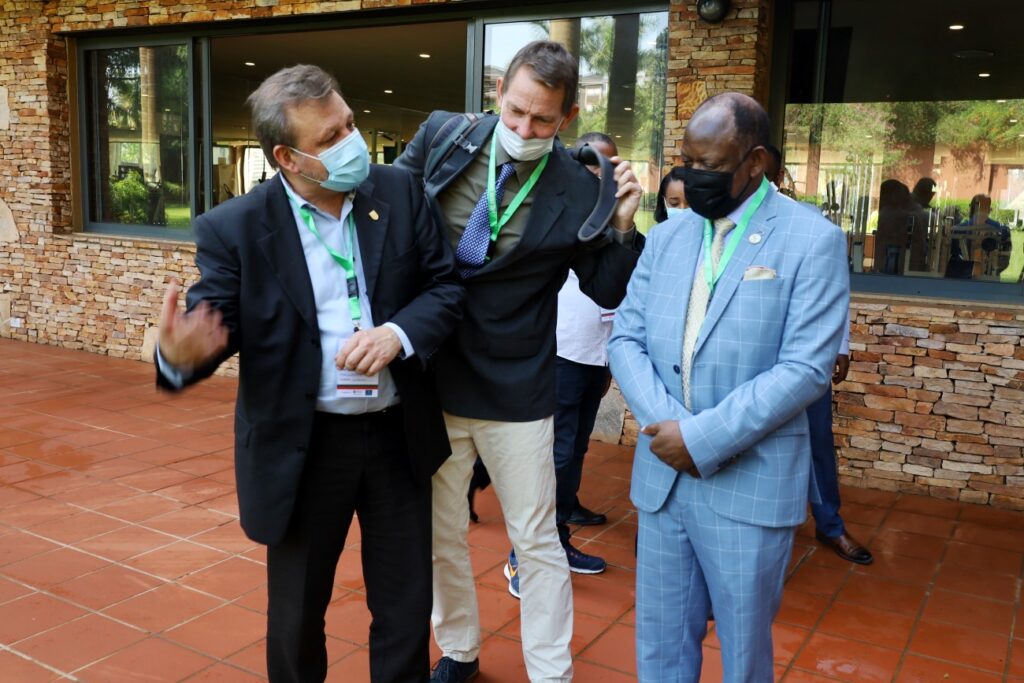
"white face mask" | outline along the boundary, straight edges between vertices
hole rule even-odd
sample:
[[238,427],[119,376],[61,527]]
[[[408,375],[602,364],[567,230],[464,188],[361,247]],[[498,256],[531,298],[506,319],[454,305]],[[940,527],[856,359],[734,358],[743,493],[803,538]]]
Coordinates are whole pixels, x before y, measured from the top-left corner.
[[[503,121],[499,119],[495,132],[502,147],[511,158],[520,161],[529,161],[538,159],[553,149],[554,136],[547,138],[537,138],[525,139],[505,125]],[[559,119],[556,130],[560,127],[563,119]]]
[[667,218],[671,218],[675,216],[680,215],[685,211],[685,208],[677,207],[666,207]]

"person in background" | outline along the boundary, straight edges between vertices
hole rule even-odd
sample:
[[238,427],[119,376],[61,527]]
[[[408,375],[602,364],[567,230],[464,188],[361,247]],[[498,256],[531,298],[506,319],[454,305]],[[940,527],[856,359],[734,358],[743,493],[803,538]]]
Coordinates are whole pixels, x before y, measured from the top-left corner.
[[[1012,248],[1012,234],[1008,227],[991,218],[991,197],[984,194],[976,194],[971,200],[969,207],[969,218],[960,224],[961,227],[974,226],[998,229],[999,237],[982,239],[979,246],[984,254],[994,251],[1000,252],[994,267],[997,274],[1009,266],[1009,254]],[[970,255],[963,254],[964,248],[961,240],[953,240],[955,250],[965,260],[970,260]]]
[[670,217],[681,214],[687,207],[682,176],[682,167],[677,166],[672,168],[661,181],[657,195],[654,217],[655,223],[660,223],[665,221]]
[[887,179],[881,183],[879,194],[879,214],[874,247],[874,272],[901,275],[906,271],[923,271],[927,266],[927,215],[912,198],[909,188],[899,180]]
[[308,683],[325,680],[328,662],[324,618],[333,593],[336,569],[354,515],[358,516],[367,604],[372,618],[369,629],[370,679],[375,683],[424,683],[428,674],[431,595],[430,477],[450,452],[434,380],[425,364],[460,320],[464,295],[451,251],[429,215],[418,181],[399,169],[369,164],[369,152],[334,78],[316,66],[300,65],[273,73],[248,97],[254,129],[266,158],[281,172],[246,193],[195,218],[197,281],[188,291],[188,313],[178,312],[176,284],[169,286],[161,315],[156,356],[158,386],[175,392],[208,377],[231,355],[239,355],[239,379],[235,421],[235,470],[241,525],[248,537],[267,546],[267,670],[272,683]]
[[[824,545],[832,549],[843,559],[860,564],[869,564],[874,560],[871,552],[849,534],[839,513],[840,497],[837,463],[834,443],[831,384],[818,399],[809,405],[806,411],[810,438],[813,481],[817,488],[819,503],[812,496],[811,509],[816,528],[816,538]],[[833,386],[845,380],[849,370],[849,337],[850,327],[848,322],[844,327],[839,351],[836,358],[831,380]],[[771,161],[765,175],[776,184],[783,178],[781,153],[776,157],[777,147],[768,146]],[[799,203],[817,216],[821,214],[814,205]]]
[[[556,379],[555,384],[557,401],[554,418],[554,456],[556,480],[556,522],[560,539],[566,551],[570,571],[587,574],[600,573],[606,568],[605,559],[582,552],[571,544],[569,525],[600,525],[607,522],[606,515],[593,512],[579,503],[578,494],[582,476],[583,463],[602,398],[609,388],[611,376],[607,366],[607,342],[610,335],[614,312],[599,306],[581,291],[577,274],[571,269],[558,297]],[[600,131],[583,134],[576,142],[576,146],[588,144],[607,158],[617,157],[618,151],[613,139]],[[589,171],[600,177],[600,168],[588,166]]]

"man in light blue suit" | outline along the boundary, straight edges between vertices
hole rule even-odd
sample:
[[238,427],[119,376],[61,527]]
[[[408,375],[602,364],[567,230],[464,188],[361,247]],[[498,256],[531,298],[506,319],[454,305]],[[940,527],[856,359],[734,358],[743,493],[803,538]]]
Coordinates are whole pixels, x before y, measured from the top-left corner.
[[685,191],[691,210],[654,228],[617,315],[609,348],[612,371],[642,429],[634,460],[631,497],[639,512],[637,583],[637,657],[640,682],[669,683],[699,680],[708,613],[713,607],[726,681],[771,681],[773,677],[771,623],[777,611],[796,527],[805,520],[809,489],[810,449],[806,408],[826,390],[848,312],[848,280],[845,241],[838,228],[776,192],[765,179],[769,126],[766,112],[750,97],[729,92],[702,103],[687,126],[682,149]]

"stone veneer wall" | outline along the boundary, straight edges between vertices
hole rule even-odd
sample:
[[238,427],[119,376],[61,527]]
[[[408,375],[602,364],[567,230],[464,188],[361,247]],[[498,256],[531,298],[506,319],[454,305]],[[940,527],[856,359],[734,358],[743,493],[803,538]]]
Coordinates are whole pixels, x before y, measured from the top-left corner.
[[885,302],[856,297],[851,306],[851,369],[847,380],[836,389],[834,426],[840,453],[840,471],[843,483],[882,489],[904,491],[969,502],[1024,509],[1024,306],[1009,309],[928,302]]
[[666,120],[663,154],[665,170],[678,164],[682,136],[687,122],[698,105],[710,96],[727,91],[736,91],[751,95],[767,106],[770,64],[772,0],[732,0],[732,8],[724,22],[713,26],[698,19],[695,0],[671,0],[669,11],[669,61],[668,66]]

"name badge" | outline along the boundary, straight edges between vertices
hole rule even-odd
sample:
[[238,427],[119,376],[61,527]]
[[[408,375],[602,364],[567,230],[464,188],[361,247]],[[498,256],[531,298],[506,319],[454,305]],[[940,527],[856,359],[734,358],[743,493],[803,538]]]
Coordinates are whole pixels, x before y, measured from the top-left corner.
[[354,371],[338,369],[337,374],[337,397],[342,398],[377,398],[379,394],[379,374],[369,376],[360,374]]

